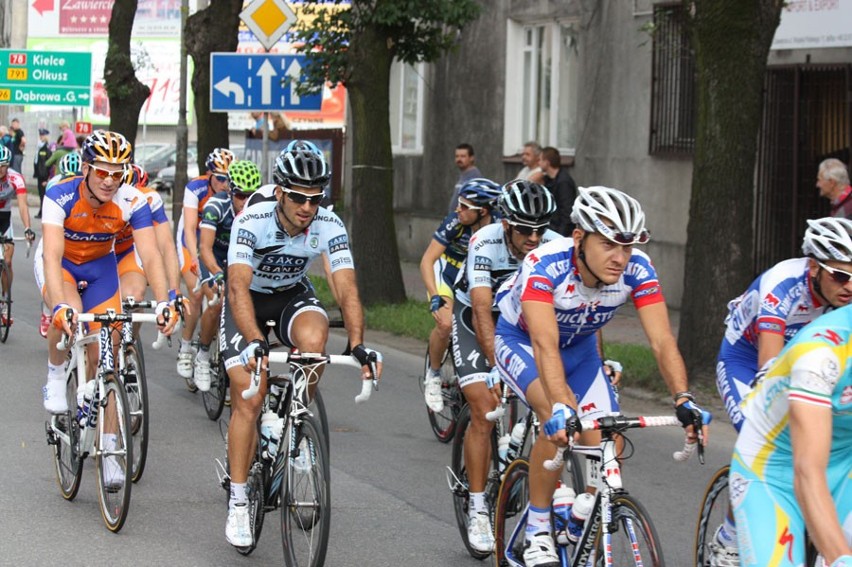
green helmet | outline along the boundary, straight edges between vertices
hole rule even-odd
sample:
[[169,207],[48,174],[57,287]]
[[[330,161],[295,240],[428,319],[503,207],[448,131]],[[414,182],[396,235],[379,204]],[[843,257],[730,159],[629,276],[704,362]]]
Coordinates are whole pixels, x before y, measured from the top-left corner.
[[261,174],[257,166],[252,162],[248,160],[233,161],[228,168],[229,186],[231,193],[237,192],[246,194],[253,193],[259,189],[261,184]]

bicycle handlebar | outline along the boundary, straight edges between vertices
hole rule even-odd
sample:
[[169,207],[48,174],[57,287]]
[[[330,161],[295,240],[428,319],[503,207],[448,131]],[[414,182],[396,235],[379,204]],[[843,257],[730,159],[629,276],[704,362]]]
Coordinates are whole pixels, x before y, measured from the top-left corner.
[[[110,311],[104,313],[81,313],[77,314],[77,319],[78,323],[89,323],[91,322],[104,323],[126,322],[139,323],[157,322],[157,315],[152,313],[122,313]],[[56,345],[59,350],[65,350],[68,346],[70,336],[63,334],[62,338]],[[158,331],[158,338],[153,344],[153,349],[159,349],[163,342],[168,338],[162,332]]]
[[[350,355],[331,355],[316,353],[292,353],[284,351],[277,351],[266,354],[270,363],[283,364],[305,360],[307,365],[312,364],[322,364],[343,365],[361,369],[361,365],[355,357]],[[259,357],[256,353],[256,367],[252,373],[249,387],[241,393],[242,398],[247,400],[257,395],[260,386],[262,353]],[[355,398],[356,403],[364,403],[370,398],[372,390],[372,379],[362,380],[361,392]]]
[[[604,417],[597,419],[580,421],[582,430],[597,430],[613,432],[619,432],[626,429],[665,426],[683,426],[675,416],[649,416],[629,417],[617,415]],[[544,462],[545,469],[551,471],[558,471],[564,464],[564,452],[571,449],[570,444],[568,449],[558,448],[553,459],[549,459]],[[687,452],[687,446],[680,452]]]
[[[218,281],[215,287],[214,296],[210,302],[208,302],[208,306],[213,306],[217,305],[220,301],[221,295],[220,291],[224,284],[222,281]],[[203,285],[216,280],[216,274],[212,274],[206,278],[202,279],[198,279],[195,286],[192,291],[194,293],[200,290]]]

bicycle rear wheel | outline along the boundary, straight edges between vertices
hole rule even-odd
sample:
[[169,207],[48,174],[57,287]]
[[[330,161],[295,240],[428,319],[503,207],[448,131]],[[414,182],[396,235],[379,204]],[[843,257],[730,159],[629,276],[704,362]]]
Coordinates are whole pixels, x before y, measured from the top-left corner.
[[[461,409],[461,394],[458,387],[458,383],[449,348],[443,358],[441,367],[442,387],[442,395],[444,399],[444,408],[439,412],[434,412],[427,407],[427,413],[432,430],[438,440],[445,444],[451,441],[455,433],[458,415]],[[427,350],[425,360],[424,377],[430,368],[430,358]],[[421,391],[423,390],[423,378],[419,379]]]
[[[627,493],[614,496],[611,501],[612,522],[613,530],[610,549],[613,559],[612,565],[624,566],[631,565],[649,567],[661,567],[665,565],[657,533],[645,508],[634,498]],[[596,566],[605,566],[603,539],[602,529],[597,532],[595,545],[596,553]]]
[[285,564],[291,567],[317,567],[324,564],[327,551],[331,517],[330,498],[330,481],[327,455],[317,424],[313,418],[303,419],[300,426],[288,427],[287,436],[288,443],[285,447],[296,447],[289,456],[285,471],[284,488],[281,495],[281,529]]
[[510,463],[507,467],[499,487],[496,505],[494,512],[495,558],[496,567],[505,567],[519,564],[523,557],[524,533],[526,522],[525,512],[529,501],[529,462],[524,458],[519,458]]
[[57,428],[67,436],[67,442],[54,433],[50,423],[47,424],[48,430],[48,442],[53,448],[56,477],[63,498],[70,501],[74,499],[78,492],[82,476],[83,462],[78,453],[80,434],[79,426],[75,418],[76,406],[77,372],[75,368],[69,376],[66,391],[66,395],[69,411],[62,415],[51,418],[51,422],[56,424]]
[[98,416],[95,459],[97,464],[99,499],[102,516],[108,529],[113,532],[117,532],[123,527],[129,511],[131,486],[127,479],[131,478],[133,457],[133,442],[130,430],[129,404],[123,383],[109,375],[104,385],[104,397],[98,405]]
[[136,344],[126,346],[125,361],[125,367],[122,371],[124,376],[124,384],[128,399],[128,405],[130,417],[130,428],[133,445],[133,455],[131,480],[135,483],[141,479],[146,464],[150,418],[147,382],[141,355]]
[[210,348],[211,384],[209,391],[202,393],[202,398],[207,415],[210,420],[215,421],[219,419],[224,407],[227,382],[227,378],[223,362],[220,360],[218,344],[218,337],[212,341]]
[[[11,309],[12,302],[11,293],[11,273],[8,265],[4,262],[0,262],[0,342],[5,343],[7,339],[12,320]],[[8,285],[4,285],[3,282],[9,282]],[[5,246],[1,242],[0,246]]]
[[728,486],[730,466],[726,465],[716,471],[707,486],[702,501],[696,530],[695,547],[695,567],[709,567],[711,554],[710,545],[716,529],[724,523],[729,507],[729,493]]

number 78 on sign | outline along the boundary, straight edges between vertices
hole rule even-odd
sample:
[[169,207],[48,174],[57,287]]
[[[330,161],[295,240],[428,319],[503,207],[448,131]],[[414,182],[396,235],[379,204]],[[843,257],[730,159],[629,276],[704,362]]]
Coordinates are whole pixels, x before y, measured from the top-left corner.
[[322,102],[322,88],[315,93],[300,96],[294,87],[304,80],[302,72],[305,66],[305,55],[217,53],[212,53],[210,61],[210,112],[245,111],[320,111]]

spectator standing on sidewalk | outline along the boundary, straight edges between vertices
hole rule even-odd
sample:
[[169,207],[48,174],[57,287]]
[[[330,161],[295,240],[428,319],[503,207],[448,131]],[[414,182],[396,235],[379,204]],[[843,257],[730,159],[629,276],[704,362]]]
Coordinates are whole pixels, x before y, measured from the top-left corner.
[[26,144],[26,139],[23,131],[17,118],[13,118],[10,124],[9,131],[11,139],[11,144],[10,148],[12,152],[12,159],[11,168],[16,171],[21,172],[22,163],[24,151]]
[[554,197],[557,205],[556,212],[550,221],[550,228],[563,236],[570,236],[574,228],[571,218],[571,213],[577,194],[577,188],[576,184],[566,168],[561,166],[561,157],[559,151],[553,147],[544,147],[540,157],[539,164],[544,174],[544,184]]
[[42,210],[41,210],[47,183],[50,177],[50,167],[46,164],[52,153],[49,138],[49,130],[40,127],[39,132],[39,143],[34,161],[34,176],[36,180],[40,203],[38,212],[34,217],[40,219],[42,215]]
[[457,182],[455,185],[452,197],[449,206],[449,214],[454,213],[458,206],[458,197],[461,187],[470,180],[483,177],[480,171],[475,164],[475,155],[473,146],[468,143],[461,143],[455,149],[455,165],[459,168],[460,174]]
[[830,200],[831,206],[831,216],[843,218],[852,219],[852,188],[847,167],[841,160],[830,158],[820,162],[816,185],[819,189],[821,196]]
[[529,141],[524,146],[521,156],[522,162],[524,166],[522,170],[517,174],[516,178],[523,179],[539,184],[544,184],[544,174],[539,164],[542,148],[536,141]]

